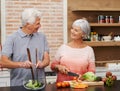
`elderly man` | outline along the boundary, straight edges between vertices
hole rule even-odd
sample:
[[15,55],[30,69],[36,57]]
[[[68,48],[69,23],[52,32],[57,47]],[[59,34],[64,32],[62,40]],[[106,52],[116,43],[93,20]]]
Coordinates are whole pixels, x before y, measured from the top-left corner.
[[[19,28],[16,32],[9,36],[5,42],[4,46],[3,44],[1,60],[2,66],[3,67],[11,69],[10,72],[10,78],[11,82],[10,83],[11,86],[18,86],[22,85],[24,80],[29,77],[33,77],[31,75],[31,67],[39,69],[38,72],[38,77],[43,77],[45,76],[44,72],[44,68],[49,65],[50,60],[49,57],[49,49],[47,41],[45,35],[43,33],[39,33],[38,30],[41,26],[40,22],[41,16],[41,12],[37,10],[32,8],[27,8],[29,9],[25,9],[22,13],[22,27]],[[30,62],[27,52],[28,47],[31,53],[31,58],[32,62]],[[36,50],[37,48],[37,50],[38,59],[36,64]]]

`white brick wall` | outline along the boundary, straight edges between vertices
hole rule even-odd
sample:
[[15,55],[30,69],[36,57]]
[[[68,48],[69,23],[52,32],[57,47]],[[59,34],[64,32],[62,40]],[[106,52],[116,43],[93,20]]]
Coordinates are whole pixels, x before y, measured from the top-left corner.
[[[43,12],[43,15],[41,23],[42,26],[40,30],[38,31],[44,32],[46,34],[50,48],[50,54],[51,60],[52,60],[56,51],[60,45],[64,42],[63,37],[64,37],[63,34],[63,6],[64,8],[63,4],[63,0],[5,0],[5,13],[6,13],[5,17],[5,21],[6,25],[5,24],[6,30],[6,36],[14,32],[18,29],[19,26],[21,26],[21,22],[20,17],[22,10],[24,10],[24,8],[36,8]],[[67,34],[66,35],[67,37]]]

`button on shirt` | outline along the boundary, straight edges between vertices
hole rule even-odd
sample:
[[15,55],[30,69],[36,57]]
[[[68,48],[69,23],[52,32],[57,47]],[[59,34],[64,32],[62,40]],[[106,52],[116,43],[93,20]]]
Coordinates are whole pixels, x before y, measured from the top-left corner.
[[[27,35],[23,32],[22,31],[21,27],[17,32],[13,33],[12,35],[8,37],[4,45],[3,44],[2,55],[6,55],[7,56],[13,61],[18,62],[22,62],[28,60],[27,52],[27,48],[31,49],[30,50],[32,62],[33,63],[35,64],[36,62],[35,53],[36,47],[38,51],[38,59],[42,61],[44,52],[46,51],[49,52],[49,50],[46,38],[44,34],[42,33],[38,33],[38,32],[31,35]],[[11,69],[10,75],[11,83],[10,81],[11,86],[17,86],[22,85],[24,80],[27,78],[31,78],[31,71],[30,69],[20,68],[14,68],[16,69]],[[44,74],[44,69],[39,69],[38,76],[38,77],[42,77],[46,76]]]

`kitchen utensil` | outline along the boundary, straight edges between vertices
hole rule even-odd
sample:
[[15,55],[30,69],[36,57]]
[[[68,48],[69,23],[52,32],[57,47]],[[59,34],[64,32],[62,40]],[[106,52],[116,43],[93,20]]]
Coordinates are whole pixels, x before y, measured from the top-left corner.
[[[30,51],[28,47],[27,49],[27,53],[29,61],[32,62],[31,57]],[[31,71],[32,77],[33,83],[35,79],[34,76],[33,67],[31,67]]]
[[[36,71],[34,71],[33,65],[32,67],[31,65],[31,68],[32,78],[28,76],[25,80],[24,78],[23,84],[24,88],[28,89],[29,90],[34,90],[35,91],[43,89],[46,85],[46,78],[42,76],[43,77],[39,76],[38,75],[38,70],[40,70],[36,68]],[[27,52],[29,61],[32,62],[30,54],[30,52],[29,48],[27,48]],[[37,49],[36,47],[35,54],[36,62],[36,64],[38,60]],[[36,73],[34,75],[34,72]]]
[[[36,47],[36,65],[38,61],[37,49]],[[36,67],[36,78],[38,81],[38,69]]]
[[70,85],[70,87],[73,87],[74,89],[75,84],[85,84],[89,86],[97,86],[104,85],[104,82],[102,81],[92,81],[94,82],[85,81],[77,82],[73,81],[69,81]]
[[68,72],[68,75],[71,76],[75,76],[79,77],[79,74],[72,72]]
[[90,82],[86,81],[82,81],[81,83],[86,84],[89,86],[102,85],[104,85],[104,83],[105,82],[101,81],[96,82],[98,81]]

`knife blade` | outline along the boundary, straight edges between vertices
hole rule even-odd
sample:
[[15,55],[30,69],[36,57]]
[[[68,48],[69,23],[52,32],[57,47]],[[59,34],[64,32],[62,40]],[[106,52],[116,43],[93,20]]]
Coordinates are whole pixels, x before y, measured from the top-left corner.
[[71,76],[75,76],[79,77],[79,74],[72,72],[68,72],[68,75]]

